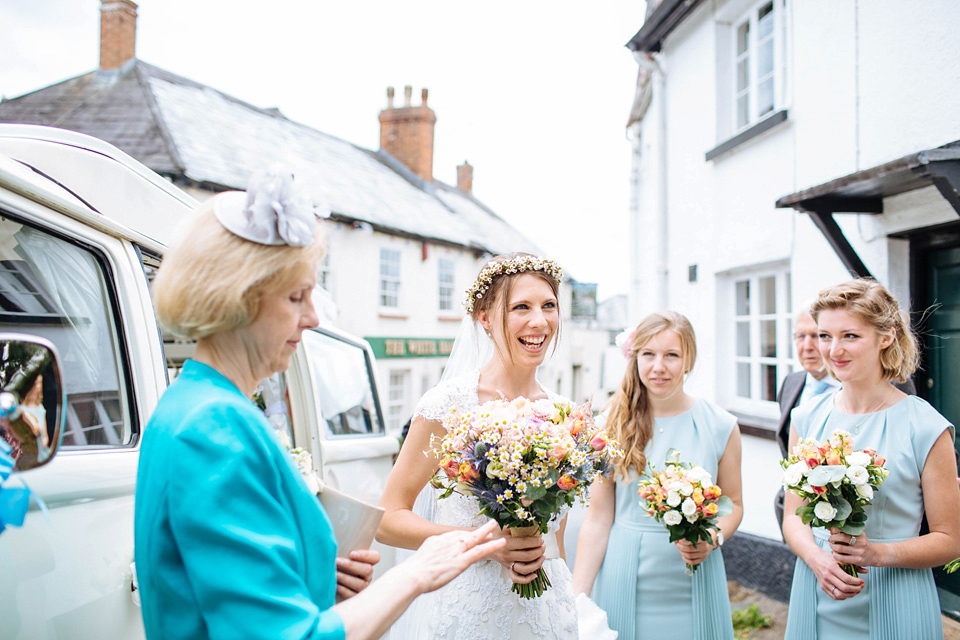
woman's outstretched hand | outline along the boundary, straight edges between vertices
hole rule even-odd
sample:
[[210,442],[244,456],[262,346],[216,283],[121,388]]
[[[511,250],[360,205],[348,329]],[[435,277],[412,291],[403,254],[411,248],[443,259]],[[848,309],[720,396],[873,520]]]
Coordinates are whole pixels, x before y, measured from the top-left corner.
[[452,531],[427,538],[414,555],[396,567],[409,575],[418,585],[420,593],[425,593],[442,587],[475,562],[489,556],[502,549],[508,543],[505,539],[496,535],[498,528],[495,521],[491,521],[485,525],[473,531]]

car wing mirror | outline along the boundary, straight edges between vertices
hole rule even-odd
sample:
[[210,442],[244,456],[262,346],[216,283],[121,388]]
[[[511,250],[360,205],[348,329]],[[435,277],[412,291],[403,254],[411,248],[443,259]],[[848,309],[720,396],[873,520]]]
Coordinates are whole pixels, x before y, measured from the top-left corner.
[[64,410],[66,405],[58,356],[54,345],[45,339],[30,335],[0,332],[0,436],[11,448],[11,456],[14,460],[14,471],[23,471],[41,466],[49,461],[55,454],[61,438]]

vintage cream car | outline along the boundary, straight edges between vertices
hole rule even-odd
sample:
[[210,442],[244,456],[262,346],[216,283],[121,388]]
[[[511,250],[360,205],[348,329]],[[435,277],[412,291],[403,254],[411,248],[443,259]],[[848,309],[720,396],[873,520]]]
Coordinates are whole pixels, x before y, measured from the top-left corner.
[[[8,527],[0,536],[0,637],[7,639],[46,638],[136,638],[144,636],[133,578],[133,507],[140,438],[156,402],[191,348],[164,336],[158,326],[150,299],[150,280],[174,231],[196,203],[191,197],[112,146],[91,137],[57,129],[22,125],[0,125],[0,333],[26,334],[47,340],[58,350],[63,392],[58,403],[63,420],[60,448],[47,465],[13,474],[5,486],[27,485],[46,504],[46,514],[33,503],[22,528]],[[377,503],[399,442],[385,433],[370,348],[365,342],[325,326],[305,334],[288,371],[269,381],[263,392],[264,407],[274,425],[287,431],[294,444],[312,452],[316,470],[328,485],[368,502]],[[393,550],[377,546],[384,558],[380,571],[392,564]]]

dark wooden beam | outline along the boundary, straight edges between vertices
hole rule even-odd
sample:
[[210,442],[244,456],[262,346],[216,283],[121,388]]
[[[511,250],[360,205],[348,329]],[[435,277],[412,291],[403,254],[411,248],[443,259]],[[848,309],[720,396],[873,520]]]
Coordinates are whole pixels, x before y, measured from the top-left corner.
[[873,277],[843,233],[834,219],[832,211],[825,210],[823,211],[809,211],[812,220],[819,229],[849,272],[854,277]]
[[931,162],[928,166],[928,171],[932,179],[933,183],[943,196],[960,216],[960,161],[954,160],[952,161],[939,161]]

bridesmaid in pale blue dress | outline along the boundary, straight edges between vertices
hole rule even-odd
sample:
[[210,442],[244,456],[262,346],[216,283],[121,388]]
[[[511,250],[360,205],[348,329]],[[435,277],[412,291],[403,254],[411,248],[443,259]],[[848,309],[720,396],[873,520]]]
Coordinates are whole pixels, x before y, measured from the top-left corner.
[[[822,291],[810,311],[818,324],[820,351],[830,371],[842,384],[841,390],[797,407],[792,413],[791,449],[799,438],[825,439],[838,428],[852,434],[854,449],[872,448],[887,459],[889,474],[866,509],[868,517],[864,533],[856,536],[807,527],[794,512],[802,503],[798,496],[787,494],[783,527],[784,538],[798,557],[791,593],[786,638],[790,640],[925,639],[943,637],[938,596],[930,568],[944,564],[960,555],[960,495],[958,491],[953,426],[924,400],[903,393],[890,383],[905,380],[917,367],[917,345],[904,315],[890,292],[873,280],[857,279]],[[859,578],[844,573],[837,563],[852,563],[865,569]],[[930,533],[918,535],[925,511]]]
[[[628,362],[624,377],[607,413],[606,427],[621,443],[627,453],[615,470],[615,477],[600,480],[591,486],[590,501],[579,536],[574,574],[574,592],[590,595],[607,612],[609,624],[625,640],[643,637],[705,640],[734,638],[722,554],[715,551],[724,540],[715,534],[711,544],[702,541],[695,547],[687,541],[670,542],[666,527],[646,514],[637,494],[639,477],[648,461],[661,469],[671,447],[681,452],[680,459],[704,467],[734,504],[732,512],[717,521],[726,539],[736,531],[742,517],[740,462],[741,454],[740,434],[735,417],[707,400],[692,397],[684,391],[684,380],[696,360],[696,346],[693,328],[685,317],[675,312],[658,312],[644,319],[622,345]],[[685,564],[700,565],[691,577],[686,570]]]

